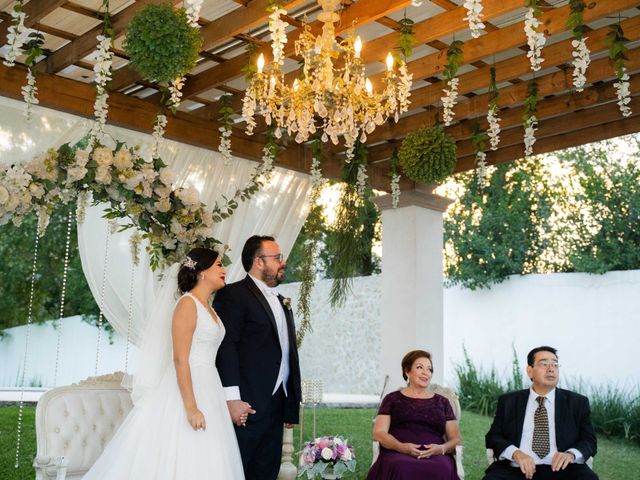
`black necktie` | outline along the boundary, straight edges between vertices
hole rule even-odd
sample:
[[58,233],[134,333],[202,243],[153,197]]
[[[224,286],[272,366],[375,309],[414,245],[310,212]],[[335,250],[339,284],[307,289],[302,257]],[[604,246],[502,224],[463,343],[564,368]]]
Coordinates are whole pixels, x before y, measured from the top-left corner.
[[548,414],[544,405],[545,397],[539,396],[535,399],[539,404],[534,414],[534,427],[532,445],[532,451],[541,459],[545,457],[550,451],[549,428]]

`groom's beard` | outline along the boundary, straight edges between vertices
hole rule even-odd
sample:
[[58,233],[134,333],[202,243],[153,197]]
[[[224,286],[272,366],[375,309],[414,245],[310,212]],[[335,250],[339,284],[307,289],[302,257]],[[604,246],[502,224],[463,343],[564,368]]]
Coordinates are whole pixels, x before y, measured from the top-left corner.
[[267,285],[272,288],[276,287],[282,283],[283,278],[285,270],[284,266],[274,270],[263,270],[261,280]]

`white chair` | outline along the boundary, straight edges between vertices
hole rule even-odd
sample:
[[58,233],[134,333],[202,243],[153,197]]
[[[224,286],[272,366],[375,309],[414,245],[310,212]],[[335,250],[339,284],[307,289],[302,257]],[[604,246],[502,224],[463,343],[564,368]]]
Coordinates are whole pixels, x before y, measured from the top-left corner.
[[[452,407],[455,416],[458,421],[460,421],[461,415],[461,407],[457,396],[452,389],[435,384],[430,384],[428,389],[433,392],[441,395],[448,399]],[[456,464],[456,468],[457,474],[460,480],[464,480],[465,476],[464,469],[462,461],[463,457],[463,445],[458,445],[455,450],[454,457]],[[379,442],[373,440],[373,452],[372,465],[377,460],[379,453]]]
[[113,374],[89,378],[77,384],[55,388],[45,393],[38,402],[36,409],[36,429],[37,451],[33,466],[36,471],[36,480],[80,480],[94,463],[131,409],[132,403],[129,391],[120,386],[124,374],[120,371]]

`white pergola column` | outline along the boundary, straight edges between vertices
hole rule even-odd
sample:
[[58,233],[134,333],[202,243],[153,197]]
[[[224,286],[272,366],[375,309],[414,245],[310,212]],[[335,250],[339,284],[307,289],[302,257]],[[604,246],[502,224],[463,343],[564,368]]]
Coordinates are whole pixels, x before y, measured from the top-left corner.
[[382,287],[381,326],[382,348],[380,355],[382,374],[390,377],[387,391],[397,388],[404,383],[400,365],[402,357],[410,350],[423,349],[431,352],[434,368],[433,382],[442,384],[444,376],[443,273],[443,212],[452,201],[432,193],[433,185],[419,185],[414,191],[402,191],[398,208],[392,209],[390,194],[374,199],[382,213]]

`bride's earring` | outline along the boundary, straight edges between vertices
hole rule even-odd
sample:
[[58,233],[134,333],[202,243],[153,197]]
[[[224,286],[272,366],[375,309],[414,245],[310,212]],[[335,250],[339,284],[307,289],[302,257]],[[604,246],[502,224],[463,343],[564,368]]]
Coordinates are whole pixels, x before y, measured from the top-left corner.
[[205,275],[204,274],[200,274],[199,277],[200,280],[204,280],[205,279]]

